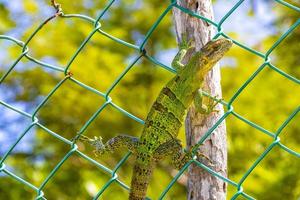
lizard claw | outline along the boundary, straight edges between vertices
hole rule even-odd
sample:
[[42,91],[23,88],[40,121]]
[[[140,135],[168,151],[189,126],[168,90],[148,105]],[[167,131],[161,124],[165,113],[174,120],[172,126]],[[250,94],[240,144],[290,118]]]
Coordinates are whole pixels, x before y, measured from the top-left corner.
[[217,105],[219,103],[224,99],[218,99],[218,96],[214,96],[214,97],[209,99],[209,103],[207,107],[207,113],[215,112],[219,112],[219,110],[214,109]]
[[182,34],[181,40],[182,40],[180,44],[179,43],[179,48],[181,49],[185,49],[187,50],[193,47],[192,45],[193,39],[188,40],[187,37],[187,35],[186,34]]
[[100,135],[99,137],[95,136],[94,135],[94,139],[92,139],[86,136],[81,136],[79,140],[84,141],[82,142],[86,142],[95,147],[95,150],[93,151],[95,155],[99,155],[103,154],[105,150],[105,146],[102,141],[102,137]]

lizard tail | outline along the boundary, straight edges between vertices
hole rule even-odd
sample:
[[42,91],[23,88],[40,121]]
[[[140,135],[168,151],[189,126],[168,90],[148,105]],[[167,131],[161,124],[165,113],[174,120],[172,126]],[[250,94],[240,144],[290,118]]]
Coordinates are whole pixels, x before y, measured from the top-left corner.
[[145,164],[135,162],[137,163],[134,165],[133,174],[131,182],[131,188],[129,198],[129,200],[145,200],[148,186],[152,175],[153,168],[153,164]]

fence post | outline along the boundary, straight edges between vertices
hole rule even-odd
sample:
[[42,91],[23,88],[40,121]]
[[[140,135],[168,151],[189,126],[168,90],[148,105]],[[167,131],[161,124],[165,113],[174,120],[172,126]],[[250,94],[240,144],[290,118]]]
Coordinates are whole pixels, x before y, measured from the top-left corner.
[[[206,171],[196,165],[192,164],[188,172],[188,200],[225,200],[227,187],[225,182],[210,174]],[[183,33],[185,33],[189,39],[193,39],[195,42],[196,52],[214,35],[214,27],[208,23],[186,14],[175,7],[173,10],[173,19],[177,36],[177,41],[181,41]],[[214,165],[212,168],[217,172],[225,176],[227,173],[227,153],[226,130],[225,122],[222,122],[218,127],[200,148],[200,152],[201,152],[209,157]],[[186,120],[186,132],[187,146],[188,148],[195,144],[218,119],[224,114],[223,106],[219,105],[215,108],[220,111],[206,116],[201,115],[192,108],[189,111]],[[181,6],[188,9],[209,19],[213,19],[212,5],[211,0],[177,0],[177,3]],[[204,90],[214,96],[221,98],[220,71],[219,65],[216,65],[206,78],[204,86]],[[189,59],[190,55],[187,55],[186,61]],[[208,161],[203,160],[204,163],[208,164]]]

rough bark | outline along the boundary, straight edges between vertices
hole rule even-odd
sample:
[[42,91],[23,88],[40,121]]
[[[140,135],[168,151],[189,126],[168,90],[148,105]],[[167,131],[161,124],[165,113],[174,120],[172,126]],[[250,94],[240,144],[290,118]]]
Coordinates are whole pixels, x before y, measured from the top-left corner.
[[[194,164],[192,164],[189,169],[188,174],[188,200],[226,200],[226,183]],[[193,39],[195,43],[195,50],[198,51],[214,34],[214,30],[213,26],[204,21],[188,15],[176,8],[173,8],[173,15],[177,37],[179,43],[184,32],[188,38]],[[214,165],[212,168],[217,172],[225,176],[227,175],[227,154],[226,131],[225,121],[218,126],[218,127],[200,148],[200,152],[208,156]],[[212,113],[206,117],[195,112],[194,108],[191,108],[188,113],[186,120],[186,131],[187,147],[190,147],[199,141],[209,128],[213,126],[219,118],[224,114],[223,106],[219,105],[216,108],[219,112]],[[213,16],[211,0],[177,0],[178,4],[212,20]],[[221,99],[220,72],[219,65],[216,65],[206,78],[204,86],[204,90],[208,92],[213,96],[217,96]],[[188,60],[190,55],[185,59]],[[201,161],[205,163],[205,159]]]

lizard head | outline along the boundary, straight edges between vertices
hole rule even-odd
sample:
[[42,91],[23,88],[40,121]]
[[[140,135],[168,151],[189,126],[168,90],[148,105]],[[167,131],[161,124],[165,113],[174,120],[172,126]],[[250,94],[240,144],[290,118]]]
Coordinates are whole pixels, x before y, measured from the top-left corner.
[[231,47],[232,45],[232,41],[228,39],[222,38],[221,39],[213,40],[208,42],[201,50],[201,51],[205,56],[210,61],[215,63],[219,61],[224,55]]
[[218,62],[231,47],[232,45],[232,41],[228,39],[222,38],[220,39],[210,41],[204,46],[202,48],[200,52],[201,52],[201,56],[198,58],[201,59],[197,62],[202,63],[207,63],[204,65],[202,65],[202,67],[206,67],[201,69],[201,73],[205,74],[209,71],[210,71],[213,66]]

